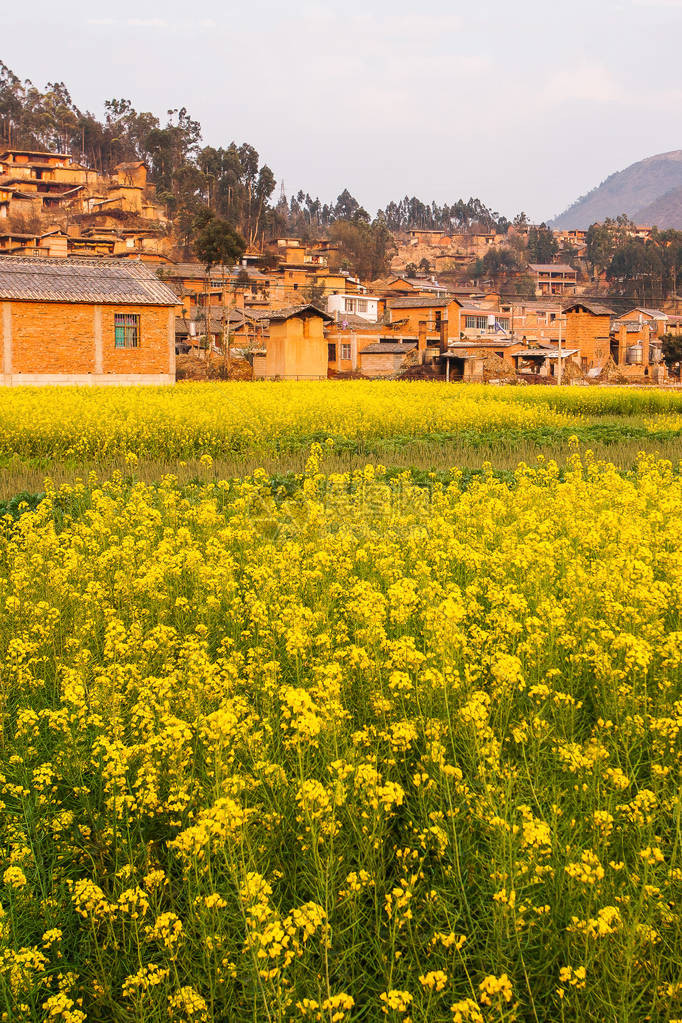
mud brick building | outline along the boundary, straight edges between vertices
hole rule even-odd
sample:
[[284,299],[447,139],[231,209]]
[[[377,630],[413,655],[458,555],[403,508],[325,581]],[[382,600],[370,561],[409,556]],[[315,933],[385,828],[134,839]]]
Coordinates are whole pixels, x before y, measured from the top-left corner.
[[328,372],[328,345],[324,335],[324,324],[332,322],[332,317],[312,304],[282,308],[269,313],[269,336],[267,340],[265,355],[254,358],[254,377],[258,379],[298,380],[303,379],[326,379]]
[[571,266],[567,264],[554,263],[552,264],[529,264],[529,271],[535,283],[536,296],[570,296],[576,294],[577,284],[577,271]]
[[580,362],[583,372],[603,368],[610,359],[610,348],[611,320],[614,315],[613,310],[602,305],[581,300],[577,301],[565,309],[566,327],[565,346],[569,349],[576,349],[579,353]]
[[76,384],[94,385],[167,384],[175,382],[175,318],[178,301],[174,293],[157,278],[149,264],[128,260],[73,260],[0,256],[0,340],[2,347],[1,385],[31,385]]

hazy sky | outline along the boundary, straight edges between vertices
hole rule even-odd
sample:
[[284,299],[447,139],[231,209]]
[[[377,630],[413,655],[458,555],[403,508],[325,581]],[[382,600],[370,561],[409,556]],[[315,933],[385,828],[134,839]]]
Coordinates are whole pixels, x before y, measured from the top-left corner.
[[238,3],[125,0],[100,6],[84,0],[32,0],[0,14],[2,58],[18,75],[43,87],[47,81],[65,80],[77,105],[100,115],[105,98],[130,97],[137,109],[164,115],[167,109],[184,105],[202,124],[206,144],[253,143],[290,194],[302,188],[329,201],[347,186],[370,211],[405,193],[442,202],[475,195],[508,217],[523,209],[535,220],[549,218],[611,173],[649,155],[682,147],[679,127],[682,98],[679,57],[682,0],[433,0],[429,3],[402,0],[326,1],[318,6],[303,0],[242,0]]

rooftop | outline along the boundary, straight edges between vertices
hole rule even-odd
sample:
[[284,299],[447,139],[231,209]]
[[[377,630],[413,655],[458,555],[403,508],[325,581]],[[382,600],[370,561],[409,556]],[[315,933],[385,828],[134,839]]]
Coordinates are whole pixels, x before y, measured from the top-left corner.
[[667,319],[669,315],[660,310],[646,307],[635,307],[631,312],[637,312],[656,319]]
[[322,310],[312,303],[295,305],[269,311],[268,318],[271,322],[280,322],[297,317],[302,317],[319,316],[329,323],[333,322],[333,318],[327,313]]
[[615,311],[601,304],[585,301],[581,299],[577,299],[564,309],[565,313],[582,306],[594,315],[604,315],[615,316]]
[[354,331],[361,330],[373,329],[386,326],[382,321],[368,319],[353,313],[340,312],[337,319],[335,316],[333,326],[346,330]]
[[48,157],[52,159],[71,159],[70,155],[66,153],[57,153],[40,150],[7,149],[0,151],[0,161],[6,157],[14,155],[29,156]]
[[393,342],[389,343],[381,342],[371,344],[360,350],[359,354],[405,354],[410,351],[414,350],[417,346],[417,342],[407,342],[403,343]]
[[450,304],[452,299],[445,296],[441,298],[424,297],[416,296],[414,297],[405,297],[388,300],[390,309],[436,308],[442,308]]
[[[512,358],[520,357],[524,358],[535,357],[558,359],[559,355],[559,348],[550,348],[537,346],[525,347],[518,351],[512,354]],[[561,354],[563,360],[568,357],[578,353],[580,349],[567,349],[563,348]]]
[[0,299],[5,300],[162,306],[177,306],[177,298],[169,288],[160,282],[150,264],[135,260],[79,259],[55,259],[12,256],[0,257]]
[[571,266],[567,264],[556,263],[554,264],[529,264],[529,268],[533,271],[538,272],[545,272],[568,273],[575,274],[576,270]]

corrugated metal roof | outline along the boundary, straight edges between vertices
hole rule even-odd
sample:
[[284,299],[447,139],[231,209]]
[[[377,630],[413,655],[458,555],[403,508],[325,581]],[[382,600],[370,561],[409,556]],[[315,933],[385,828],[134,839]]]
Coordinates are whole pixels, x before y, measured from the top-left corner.
[[0,300],[117,304],[136,305],[177,306],[178,302],[176,295],[158,279],[151,265],[142,261],[94,259],[87,260],[42,258],[7,255],[0,258]]

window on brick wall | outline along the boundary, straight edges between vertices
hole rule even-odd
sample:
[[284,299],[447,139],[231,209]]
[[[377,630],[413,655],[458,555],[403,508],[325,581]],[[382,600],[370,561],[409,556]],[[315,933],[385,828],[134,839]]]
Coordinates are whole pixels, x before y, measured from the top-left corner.
[[351,359],[351,345],[346,343],[341,343],[341,359],[348,361]]
[[137,314],[115,314],[115,348],[119,349],[139,347],[140,341],[140,316]]

